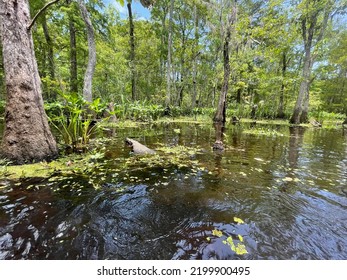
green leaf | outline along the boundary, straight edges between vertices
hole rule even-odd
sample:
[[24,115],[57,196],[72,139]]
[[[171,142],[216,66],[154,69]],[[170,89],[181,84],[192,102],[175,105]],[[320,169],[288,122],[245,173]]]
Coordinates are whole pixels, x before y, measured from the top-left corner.
[[236,217],[234,217],[234,221],[239,224],[243,224],[245,222],[241,219]]
[[125,5],[124,0],[116,0],[116,2],[120,3],[121,6],[124,6]]
[[216,229],[215,228],[212,232],[212,236],[213,235],[217,237],[222,237],[223,235],[222,231],[220,231]]
[[235,245],[231,236],[229,236],[223,243],[230,246],[231,250],[235,252],[238,255],[243,255],[248,253],[244,244],[242,243],[238,243]]

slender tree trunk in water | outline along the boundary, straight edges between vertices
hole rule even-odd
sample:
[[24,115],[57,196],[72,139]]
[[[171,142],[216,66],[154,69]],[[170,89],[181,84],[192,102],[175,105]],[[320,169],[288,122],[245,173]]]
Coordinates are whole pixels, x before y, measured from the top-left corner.
[[279,100],[279,104],[277,116],[279,118],[283,118],[285,117],[284,112],[284,100],[285,84],[285,80],[287,65],[287,61],[286,54],[284,51],[282,54],[282,81],[280,93]]
[[92,82],[96,64],[96,49],[95,42],[94,29],[92,23],[90,19],[89,14],[85,5],[84,0],[78,0],[79,7],[82,15],[82,17],[85,23],[87,31],[88,47],[88,63],[84,78],[83,95],[84,99],[89,102],[93,102],[92,91]]
[[194,48],[196,53],[195,54],[193,62],[193,86],[192,105],[192,109],[194,109],[196,105],[197,91],[197,61],[199,53],[198,50],[199,34],[198,23],[197,8],[195,4],[194,7],[194,38]]
[[2,155],[14,162],[19,163],[46,160],[57,156],[58,151],[55,140],[52,136],[43,105],[41,83],[34,51],[33,41],[31,31],[26,30],[30,23],[30,16],[28,0],[0,0],[0,31],[3,49],[3,59],[5,76],[6,92],[5,125],[2,143]]
[[168,48],[167,75],[167,88],[166,99],[165,104],[167,108],[170,104],[171,96],[171,59],[172,39],[172,23],[174,4],[174,0],[171,0],[170,3],[169,14],[168,33]]
[[178,106],[181,107],[183,100],[184,91],[185,83],[185,74],[186,76],[185,69],[185,53],[186,49],[185,44],[186,44],[185,39],[185,28],[183,28],[182,38],[182,42],[181,46],[182,50],[181,55],[181,60],[180,79],[180,88],[178,98]]
[[307,47],[305,51],[304,64],[302,75],[302,80],[300,86],[298,97],[295,105],[293,115],[291,116],[290,123],[295,124],[299,124],[303,121],[306,122],[305,118],[307,118],[308,107],[308,103],[306,104],[307,108],[306,109],[306,113],[302,116],[305,99],[308,101],[309,95],[309,91],[310,79],[312,67],[311,51],[311,47]]
[[223,53],[223,62],[224,74],[223,83],[219,100],[217,107],[217,110],[213,119],[214,122],[225,123],[226,119],[226,107],[227,95],[229,86],[230,68],[229,50],[230,44],[232,27],[235,22],[237,18],[237,4],[236,0],[232,1],[226,1],[230,6],[230,14],[227,15],[226,30],[224,34]]
[[[48,49],[48,65],[50,78],[53,82],[55,79],[55,67],[54,58],[53,43],[49,33],[46,16],[46,14],[43,14],[42,17],[42,26],[44,34]],[[49,98],[52,100],[55,100],[57,96],[57,94],[54,90],[50,90],[49,94]]]
[[135,44],[134,31],[134,27],[132,11],[132,6],[131,8],[132,1],[130,0],[131,1],[128,0],[127,6],[128,10],[129,20],[129,26],[130,46],[130,61],[131,81],[131,92],[132,100],[135,101],[137,97],[136,96],[136,81],[135,77],[136,73],[135,68]]
[[219,100],[217,107],[217,110],[213,120],[216,122],[225,123],[226,119],[226,99],[228,90],[230,73],[229,52],[229,45],[231,36],[231,32],[230,27],[227,27],[227,33],[224,40],[223,56],[224,66],[224,78],[221,92]]
[[[70,91],[73,92],[77,93],[78,91],[77,61],[77,57],[76,36],[76,30],[74,21],[72,15],[69,15],[69,25],[70,45]],[[67,3],[71,5],[72,3],[73,5],[72,0],[68,0]]]

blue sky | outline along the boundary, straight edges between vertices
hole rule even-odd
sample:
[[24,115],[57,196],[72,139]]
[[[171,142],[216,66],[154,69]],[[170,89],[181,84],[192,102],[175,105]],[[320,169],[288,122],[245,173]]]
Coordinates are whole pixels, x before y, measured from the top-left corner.
[[[132,6],[133,14],[139,19],[149,19],[150,17],[150,11],[142,6],[140,2],[136,0],[133,0],[132,2]],[[127,1],[125,0],[125,5],[123,6],[120,5],[118,1],[114,0],[103,0],[103,1],[106,5],[110,4],[116,7],[117,10],[119,11],[122,18],[124,17],[124,18],[128,17],[128,13],[127,9],[126,4]]]

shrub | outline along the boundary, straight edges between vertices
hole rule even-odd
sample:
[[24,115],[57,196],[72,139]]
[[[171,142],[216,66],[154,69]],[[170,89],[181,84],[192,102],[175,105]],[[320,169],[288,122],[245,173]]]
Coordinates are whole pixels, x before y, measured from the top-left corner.
[[101,104],[100,99],[96,99],[91,103],[84,100],[83,97],[77,94],[61,94],[62,102],[56,102],[44,105],[50,122],[55,127],[62,139],[68,151],[75,152],[83,152],[87,150],[87,146],[91,135],[98,127],[97,117],[105,110],[105,104]]

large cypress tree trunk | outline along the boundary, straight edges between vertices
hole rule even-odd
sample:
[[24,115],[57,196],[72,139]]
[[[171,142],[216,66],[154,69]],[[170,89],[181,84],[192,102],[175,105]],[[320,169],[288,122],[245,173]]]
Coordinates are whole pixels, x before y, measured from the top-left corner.
[[0,31],[3,49],[3,57],[7,98],[5,112],[5,126],[2,144],[2,155],[14,162],[20,163],[44,160],[57,156],[57,148],[55,140],[52,136],[43,105],[41,85],[34,49],[31,31],[26,30],[30,23],[30,17],[28,0],[0,0]]

